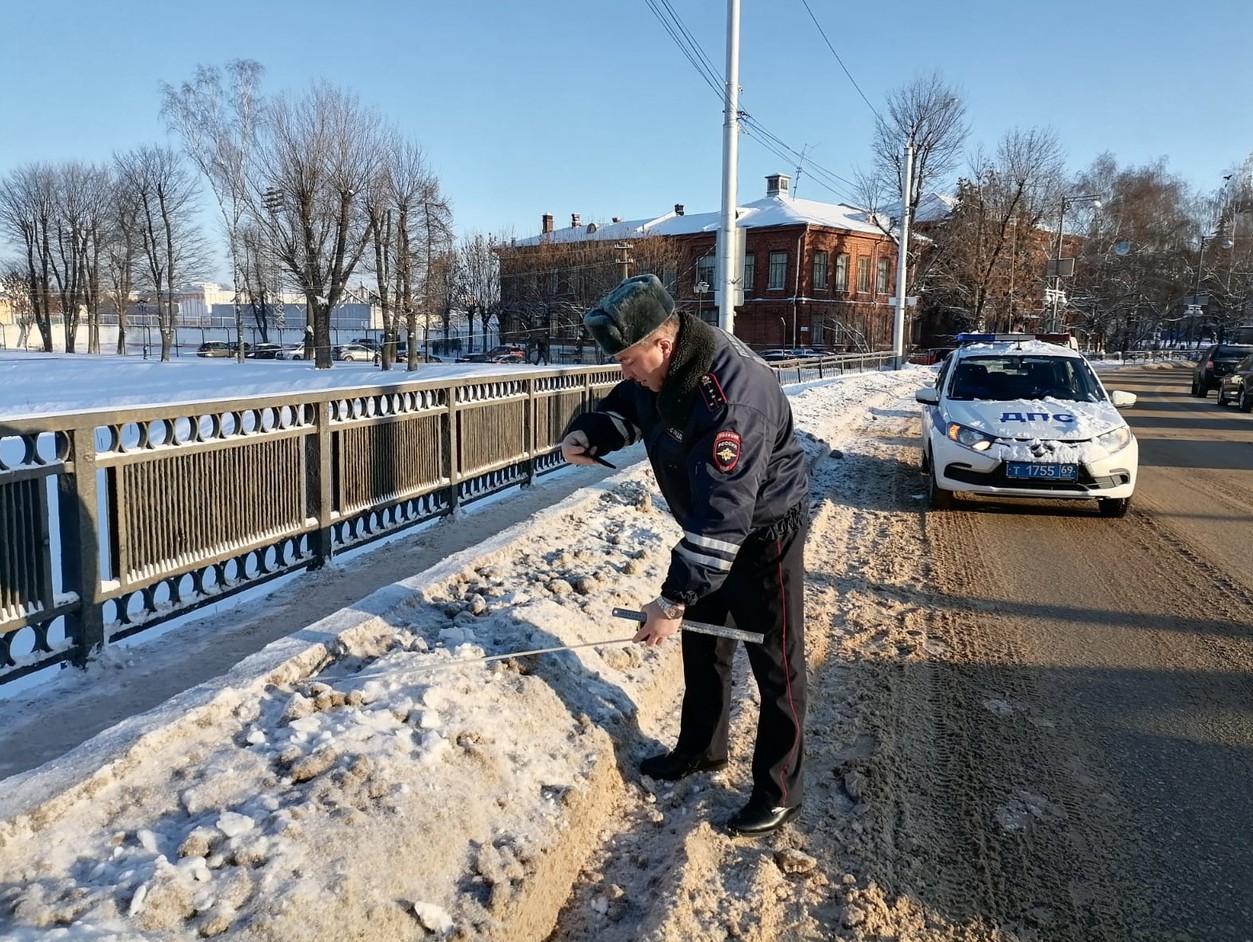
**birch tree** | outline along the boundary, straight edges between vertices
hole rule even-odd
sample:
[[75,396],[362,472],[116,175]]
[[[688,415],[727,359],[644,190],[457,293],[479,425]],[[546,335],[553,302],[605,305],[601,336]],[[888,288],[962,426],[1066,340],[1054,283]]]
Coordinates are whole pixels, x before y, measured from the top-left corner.
[[53,248],[51,234],[55,221],[57,195],[54,170],[49,164],[29,164],[18,168],[6,177],[0,187],[0,225],[20,246],[26,282],[26,293],[34,325],[39,332],[43,350],[50,353],[53,348],[52,319],[54,300],[52,265]]
[[175,337],[176,315],[174,288],[179,277],[186,277],[197,269],[203,258],[203,248],[195,223],[198,192],[194,178],[178,154],[170,148],[146,146],[115,156],[115,162],[121,184],[137,205],[140,237],[146,280],[156,300],[161,341],[161,360],[168,362]]
[[223,70],[210,66],[198,66],[194,79],[177,88],[162,84],[162,113],[171,129],[181,136],[187,156],[208,181],[225,225],[231,264],[233,301],[239,362],[244,359],[242,312],[239,290],[241,278],[241,222],[248,207],[247,190],[249,166],[256,144],[262,113],[259,85],[264,68],[254,60],[233,60]]

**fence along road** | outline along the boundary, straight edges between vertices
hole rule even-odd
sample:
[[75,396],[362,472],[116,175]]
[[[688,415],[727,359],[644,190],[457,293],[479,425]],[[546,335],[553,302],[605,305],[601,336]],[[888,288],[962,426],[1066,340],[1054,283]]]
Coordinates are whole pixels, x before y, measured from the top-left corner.
[[[521,484],[563,466],[558,444],[567,425],[581,411],[593,407],[621,376],[612,364],[441,383],[431,380],[388,386],[45,416],[0,422],[0,684],[66,660],[82,665],[94,650],[284,574],[319,567],[334,554],[448,513],[461,505]],[[781,383],[802,383],[886,364],[891,354],[867,354],[782,363],[774,367]]]

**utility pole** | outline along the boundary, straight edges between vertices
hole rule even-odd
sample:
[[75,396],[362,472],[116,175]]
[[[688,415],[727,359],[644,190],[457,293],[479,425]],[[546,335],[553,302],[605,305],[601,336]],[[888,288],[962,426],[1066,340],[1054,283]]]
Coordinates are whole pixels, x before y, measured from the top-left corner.
[[905,361],[904,348],[904,336],[908,247],[911,218],[910,196],[912,189],[914,142],[912,134],[906,143],[904,173],[902,179],[901,217],[899,226],[896,289],[893,330],[893,346],[894,368],[900,370]]
[[739,37],[740,7],[739,0],[728,0],[727,59],[724,116],[723,177],[721,224],[718,234],[719,326],[728,333],[734,334],[738,249],[738,233],[736,217],[738,161],[738,107]]
[[619,243],[614,246],[614,251],[619,254],[617,261],[619,268],[620,281],[624,280],[630,276],[629,268],[631,261],[629,255],[631,246],[626,243]]

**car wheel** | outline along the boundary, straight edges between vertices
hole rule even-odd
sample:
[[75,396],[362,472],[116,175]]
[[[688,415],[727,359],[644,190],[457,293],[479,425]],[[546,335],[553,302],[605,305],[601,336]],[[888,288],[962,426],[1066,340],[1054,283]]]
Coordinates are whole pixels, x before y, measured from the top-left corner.
[[929,508],[936,510],[948,510],[953,508],[955,502],[953,492],[938,486],[934,468],[931,468],[927,476],[927,497]]
[[1207,390],[1203,387],[1194,379],[1192,385],[1191,393],[1194,397],[1205,398]]
[[1225,407],[1227,403],[1222,387],[1220,386],[1217,391],[1215,404],[1219,407]]
[[1098,499],[1098,507],[1100,515],[1107,518],[1120,518],[1125,517],[1129,509],[1131,498],[1102,498]]
[[1246,387],[1242,392],[1238,400],[1238,405],[1239,411],[1246,413],[1253,411],[1253,395]]

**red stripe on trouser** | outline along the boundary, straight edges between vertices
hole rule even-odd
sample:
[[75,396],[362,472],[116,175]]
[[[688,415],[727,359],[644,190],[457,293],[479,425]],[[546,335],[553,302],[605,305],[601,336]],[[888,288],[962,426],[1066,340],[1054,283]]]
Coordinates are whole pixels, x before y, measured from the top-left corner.
[[[801,723],[796,710],[792,692],[790,669],[788,654],[788,618],[786,593],[784,583],[782,559],[783,552],[781,540],[776,539],[776,549],[778,557],[777,570],[782,616],[782,662],[789,706],[796,730],[788,762],[790,768],[794,768],[801,730]],[[783,773],[779,773],[779,784],[785,806],[789,797]]]

